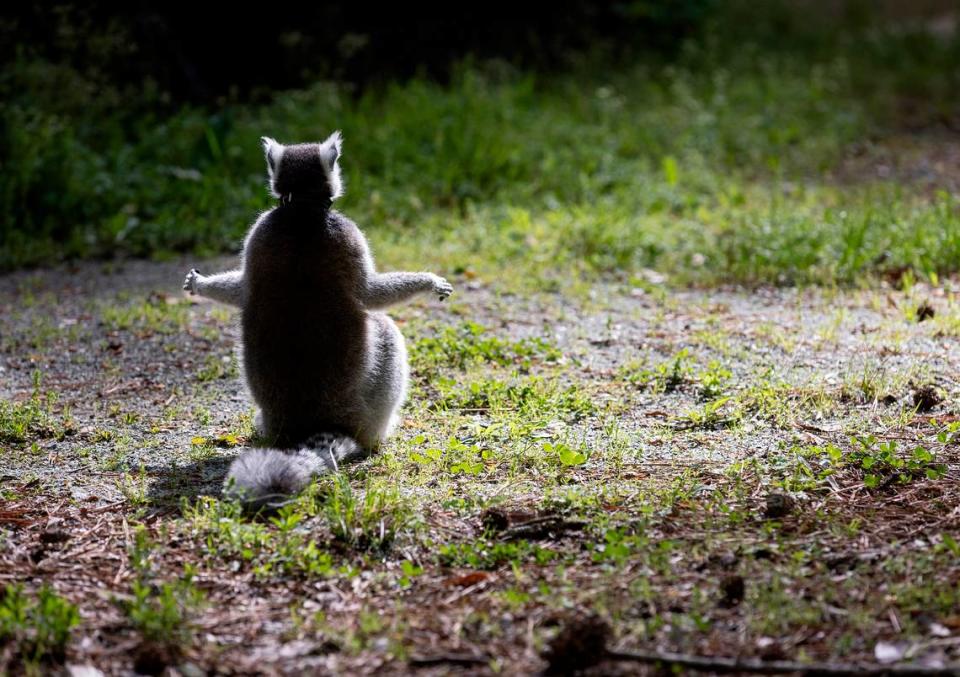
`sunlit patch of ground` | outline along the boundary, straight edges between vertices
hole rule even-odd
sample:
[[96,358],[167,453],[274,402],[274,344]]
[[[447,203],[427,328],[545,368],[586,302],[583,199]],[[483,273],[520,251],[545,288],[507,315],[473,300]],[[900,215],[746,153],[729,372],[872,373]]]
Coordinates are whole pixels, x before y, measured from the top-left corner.
[[130,263],[11,275],[0,280],[0,483],[0,583],[14,586],[0,600],[1,666],[16,673],[25,665],[92,664],[106,671],[277,671],[404,672],[411,669],[527,673],[545,668],[544,651],[572,618],[593,612],[609,624],[608,649],[803,661],[920,660],[934,666],[960,658],[960,422],[960,312],[953,280],[930,286],[901,280],[866,291],[672,291],[649,276],[639,284],[585,283],[573,293],[512,294],[510,286],[461,276],[449,306],[423,301],[394,311],[411,348],[414,385],[399,433],[379,456],[319,482],[310,494],[270,519],[251,520],[217,498],[226,465],[251,436],[250,407],[234,357],[235,312],[186,298],[177,289],[187,264]]

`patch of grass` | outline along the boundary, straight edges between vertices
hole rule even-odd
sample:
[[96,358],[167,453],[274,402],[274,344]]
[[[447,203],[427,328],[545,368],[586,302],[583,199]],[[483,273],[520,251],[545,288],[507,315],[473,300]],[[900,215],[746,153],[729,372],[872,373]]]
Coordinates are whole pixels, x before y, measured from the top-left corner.
[[431,402],[431,407],[438,410],[484,411],[500,415],[513,413],[528,420],[543,420],[551,417],[564,416],[576,419],[596,411],[596,406],[581,387],[563,386],[536,376],[521,378],[482,378],[464,383],[463,379],[436,378],[432,383],[440,395]]
[[24,667],[31,670],[38,669],[40,664],[47,661],[62,662],[72,629],[80,622],[79,612],[75,606],[45,585],[34,595],[27,595],[21,586],[7,585],[0,597],[0,644],[9,644]]
[[547,565],[558,557],[557,551],[543,547],[525,540],[508,541],[504,542],[484,539],[479,539],[475,541],[441,544],[437,548],[437,556],[440,563],[447,566],[466,567],[473,569],[491,570],[506,564],[517,565],[533,562],[539,565]]
[[739,420],[735,415],[728,415],[724,413],[725,406],[731,401],[731,397],[722,397],[704,403],[698,408],[690,409],[679,418],[679,425],[686,429],[699,429],[712,430],[733,427]]
[[860,403],[876,403],[891,404],[897,401],[914,375],[908,371],[891,369],[885,366],[882,361],[866,360],[858,367],[852,367],[845,373],[839,396],[844,401],[850,401]]
[[736,416],[743,419],[753,417],[768,421],[782,428],[788,427],[792,421],[808,416],[813,412],[825,413],[835,404],[830,395],[822,387],[812,386],[797,386],[773,378],[768,372],[759,375],[757,379],[749,383],[741,390],[733,395],[734,403],[737,411]]
[[694,371],[692,364],[692,357],[689,349],[683,348],[670,358],[650,368],[639,362],[629,362],[619,368],[618,379],[639,387],[647,389],[654,393],[671,393],[692,380]]
[[652,572],[664,574],[669,570],[671,553],[677,544],[669,540],[662,540],[653,544],[646,535],[634,533],[622,528],[610,528],[603,533],[602,540],[591,545],[593,563],[622,567],[628,563],[646,567]]
[[856,447],[848,457],[847,462],[862,470],[864,485],[871,489],[894,482],[905,484],[919,477],[935,480],[941,479],[947,472],[947,466],[935,462],[935,455],[922,446],[916,446],[907,454],[901,453],[895,440],[880,442],[873,434],[855,438]]
[[239,366],[235,355],[225,355],[227,356],[209,355],[205,358],[203,367],[197,372],[197,381],[204,382],[218,379],[235,378],[239,375]]
[[42,439],[55,438],[61,439],[73,426],[68,413],[57,415],[54,408],[59,396],[53,391],[41,393],[42,376],[40,371],[35,371],[33,377],[33,389],[30,399],[22,402],[4,400],[0,401],[0,443],[22,444]]
[[353,548],[377,550],[382,551],[390,546],[398,530],[403,528],[410,517],[396,487],[390,487],[378,482],[368,482],[359,496],[353,489],[348,478],[342,474],[335,474],[330,481],[322,485],[322,513],[336,539]]
[[146,505],[148,501],[148,475],[145,467],[142,463],[137,474],[126,472],[117,484],[120,491],[132,507],[141,507]]
[[[333,555],[326,546],[332,539],[329,531],[316,531],[316,517],[323,507],[315,492],[308,492],[292,503],[284,507],[266,523],[246,519],[239,504],[204,498],[192,503],[183,501],[182,509],[186,534],[198,541],[202,553],[218,566],[234,561],[238,567],[249,567],[258,578],[267,579],[287,575],[310,577],[325,577],[336,572]],[[375,527],[370,535],[380,534]]]
[[134,581],[132,585],[132,598],[126,605],[126,613],[131,624],[145,640],[162,646],[181,649],[189,645],[193,636],[192,617],[204,603],[204,595],[195,586],[192,572],[188,570],[181,579],[171,582],[163,582],[158,586],[139,580]]
[[907,484],[920,479],[935,481],[944,477],[948,466],[937,461],[937,453],[919,445],[909,450],[901,450],[896,440],[880,441],[872,433],[851,439],[848,450],[833,444],[793,447],[786,454],[775,459],[772,465],[780,476],[777,484],[790,491],[813,491],[835,482],[834,476],[853,474],[867,489],[880,489],[895,485]]
[[782,636],[801,627],[815,627],[826,621],[823,603],[816,599],[805,598],[798,589],[799,585],[790,578],[778,572],[773,572],[762,579],[752,581],[746,592],[746,600],[755,611],[749,618],[751,629],[759,635],[766,636]]
[[423,338],[416,341],[410,353],[411,367],[420,375],[433,374],[445,369],[466,370],[470,365],[492,364],[504,367],[514,367],[521,371],[528,371],[534,361],[555,363],[562,358],[562,353],[545,339],[539,337],[514,341],[506,341],[475,322],[469,321],[457,327],[443,327],[436,336]]
[[[420,468],[426,477],[434,477],[439,473],[446,472],[452,474],[477,475],[485,470],[495,467],[498,459],[494,453],[481,445],[465,443],[455,437],[451,437],[442,448],[434,447],[428,447],[410,452],[408,458]],[[414,440],[414,445],[418,445],[425,440],[421,437]]]
[[186,563],[183,575],[175,581],[156,582],[155,557],[161,546],[152,539],[143,525],[137,525],[134,530],[134,537],[129,551],[130,565],[137,575],[132,584],[132,595],[124,599],[121,604],[131,625],[138,631],[144,641],[174,654],[180,653],[193,640],[193,620],[206,601],[203,593],[194,586],[194,568]]
[[[125,435],[116,436],[111,433],[107,439],[112,442],[108,454],[101,457],[99,465],[102,470],[107,471],[114,471],[124,468],[128,465],[128,457],[133,448],[135,443],[132,437]],[[102,432],[98,437],[103,437]]]
[[186,328],[188,319],[188,306],[180,302],[180,298],[170,298],[158,294],[130,303],[116,303],[104,304],[100,309],[101,322],[110,331],[130,331],[139,335],[166,334],[178,333]]

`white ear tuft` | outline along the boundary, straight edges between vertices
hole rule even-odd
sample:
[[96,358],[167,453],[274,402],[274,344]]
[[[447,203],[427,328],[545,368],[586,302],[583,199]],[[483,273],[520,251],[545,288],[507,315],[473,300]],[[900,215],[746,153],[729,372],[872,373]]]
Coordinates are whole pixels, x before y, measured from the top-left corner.
[[271,178],[274,178],[276,171],[278,167],[285,147],[272,138],[264,136],[261,140],[267,161],[268,169]]
[[330,193],[330,199],[333,200],[339,197],[343,194],[343,189],[338,160],[341,153],[342,141],[341,133],[335,130],[326,140],[319,144],[318,149],[321,160],[328,182]]

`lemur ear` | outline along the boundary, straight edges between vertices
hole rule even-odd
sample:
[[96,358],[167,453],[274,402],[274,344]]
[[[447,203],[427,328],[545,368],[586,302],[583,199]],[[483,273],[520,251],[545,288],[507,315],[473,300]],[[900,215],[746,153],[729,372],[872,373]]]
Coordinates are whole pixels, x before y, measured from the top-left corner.
[[325,140],[319,144],[318,148],[321,161],[328,183],[331,201],[341,196],[343,192],[342,182],[340,174],[340,169],[337,161],[341,153],[342,141],[341,135],[339,131],[335,131]]
[[267,162],[269,175],[273,178],[277,169],[284,150],[284,146],[271,137],[263,136],[261,139]]

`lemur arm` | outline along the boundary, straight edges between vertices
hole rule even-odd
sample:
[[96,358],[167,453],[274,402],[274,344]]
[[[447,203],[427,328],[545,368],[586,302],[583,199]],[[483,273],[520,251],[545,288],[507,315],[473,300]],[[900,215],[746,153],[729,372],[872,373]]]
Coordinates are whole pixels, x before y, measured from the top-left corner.
[[418,294],[432,292],[437,294],[440,300],[446,299],[453,291],[452,285],[444,279],[432,273],[423,272],[419,273],[405,272],[377,273],[370,270],[365,277],[363,288],[361,294],[363,304],[370,310],[377,310],[406,301]]
[[202,296],[217,301],[238,307],[243,305],[245,294],[245,288],[242,270],[234,270],[207,276],[201,274],[193,268],[187,275],[182,288],[190,293]]

